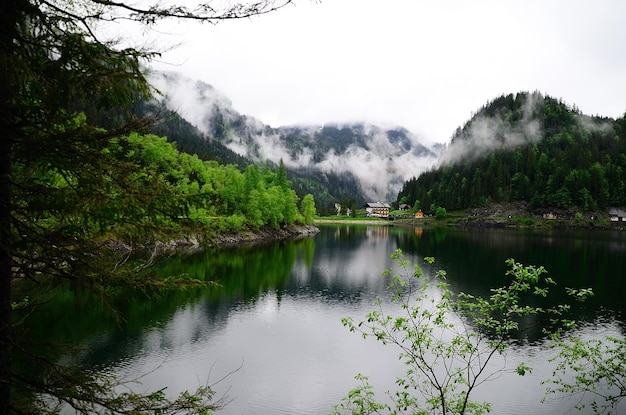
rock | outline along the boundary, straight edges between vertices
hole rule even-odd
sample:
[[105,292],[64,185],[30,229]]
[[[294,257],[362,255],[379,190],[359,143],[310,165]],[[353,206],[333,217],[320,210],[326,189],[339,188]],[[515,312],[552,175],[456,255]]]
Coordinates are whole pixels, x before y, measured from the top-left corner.
[[257,230],[241,232],[235,234],[221,235],[213,238],[206,242],[210,245],[220,247],[224,247],[247,243],[266,243],[281,240],[285,240],[314,235],[319,232],[319,228],[313,225],[304,225],[300,226],[292,225],[277,229],[271,228],[264,228]]

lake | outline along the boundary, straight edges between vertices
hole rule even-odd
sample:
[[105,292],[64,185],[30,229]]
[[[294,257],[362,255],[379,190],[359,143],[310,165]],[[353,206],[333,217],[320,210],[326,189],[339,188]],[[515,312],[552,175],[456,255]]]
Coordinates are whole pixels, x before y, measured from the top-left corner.
[[[39,318],[42,333],[70,333],[74,341],[88,347],[81,356],[65,357],[89,367],[142,382],[135,387],[150,390],[166,387],[171,394],[213,382],[218,393],[230,401],[222,414],[326,414],[357,384],[353,377],[359,373],[369,376],[380,399],[405,369],[397,360],[397,350],[350,332],[340,323],[345,315],[361,321],[379,296],[388,308],[390,278],[381,273],[393,264],[389,254],[401,248],[406,259],[421,263],[425,255],[436,258],[435,266],[423,268],[428,272],[444,268],[453,290],[485,295],[492,288],[507,284],[505,259],[511,258],[528,265],[543,265],[560,287],[593,287],[596,296],[589,302],[574,309],[575,316],[584,322],[579,331],[586,336],[623,335],[626,306],[626,233],[603,231],[472,230],[328,224],[315,237],[254,247],[246,247],[174,257],[158,266],[160,275],[186,274],[219,282],[218,288],[170,293],[154,301],[133,294],[118,304],[127,321],[120,327],[97,311],[73,312],[67,304]],[[575,402],[567,399],[552,399],[542,404],[543,387],[540,383],[552,373],[547,360],[551,355],[541,338],[521,341],[510,349],[506,362],[512,367],[523,361],[535,370],[523,377],[508,373],[479,387],[474,398],[492,402],[494,414],[565,414]]]

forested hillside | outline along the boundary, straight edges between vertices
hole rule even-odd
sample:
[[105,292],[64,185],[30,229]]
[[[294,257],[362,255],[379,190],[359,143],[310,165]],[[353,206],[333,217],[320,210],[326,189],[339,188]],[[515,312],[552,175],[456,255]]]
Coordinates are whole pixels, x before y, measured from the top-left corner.
[[[217,127],[208,133],[204,133],[177,112],[168,108],[164,101],[137,99],[134,103],[132,113],[139,118],[148,118],[152,121],[145,127],[149,132],[157,136],[166,138],[179,152],[197,156],[202,161],[214,161],[224,166],[235,165],[242,174],[248,166],[255,165],[258,170],[279,169],[280,160],[253,160],[237,153],[225,145],[218,138],[223,132]],[[335,203],[348,195],[362,203],[364,199],[363,192],[356,177],[350,174],[325,173],[315,169],[294,167],[285,167],[288,179],[300,200],[309,194],[314,196],[320,214],[333,214]],[[94,108],[85,108],[88,118],[105,128],[116,128],[128,121],[128,115],[116,109],[98,110]],[[245,124],[245,116],[240,116],[239,124]]]
[[148,116],[152,114],[157,114],[157,118],[150,128],[151,132],[157,135],[166,137],[169,142],[176,143],[176,148],[180,151],[185,153],[197,155],[200,159],[209,161],[213,160],[225,165],[232,164],[236,165],[243,171],[252,161],[236,153],[219,142],[215,140],[207,140],[204,136],[204,134],[177,113],[154,101],[138,101],[135,108],[137,115],[144,117]]
[[[224,165],[235,165],[243,173],[249,165],[254,165],[259,169],[271,168],[276,169],[280,166],[280,159],[276,161],[258,159],[254,161],[237,153],[222,143],[217,137],[225,133],[219,128],[213,130],[213,135],[201,131],[178,113],[167,108],[164,102],[139,100],[135,104],[134,112],[140,117],[155,116],[155,122],[150,125],[149,130],[156,135],[166,137],[169,143],[173,143],[178,151],[192,155],[196,155],[199,159],[206,161],[215,161]],[[334,204],[348,195],[362,203],[365,197],[357,178],[351,174],[324,173],[316,169],[293,167],[285,167],[290,182],[298,197],[302,198],[308,194],[313,195],[320,214],[325,215],[334,213]],[[245,123],[240,120],[240,124]]]
[[616,120],[583,114],[575,107],[570,106],[560,100],[536,92],[503,95],[484,106],[462,127],[457,130],[449,146],[444,150],[436,167],[406,182],[398,195],[397,202],[418,203],[426,213],[433,213],[437,207],[454,210],[487,205],[494,202],[526,201],[530,209],[560,209],[578,212],[605,212],[609,206],[624,206],[626,202],[626,116]]
[[[174,212],[200,226],[203,230],[219,234],[239,231],[243,229],[258,228],[268,226],[276,229],[284,225],[301,224],[311,224],[315,213],[314,202],[310,194],[300,199],[293,190],[282,163],[274,171],[268,166],[262,169],[250,163],[243,173],[233,164],[223,165],[215,161],[203,161],[197,156],[177,151],[173,144],[167,142],[166,138],[153,135],[140,135],[135,133],[126,138],[113,140],[106,150],[120,160],[145,165],[152,174],[149,178],[143,175],[133,179],[139,188],[145,187],[145,182],[161,181],[169,188],[168,192],[180,206]],[[170,212],[165,211],[164,217],[170,216]],[[129,196],[118,195],[124,199]]]
[[[415,135],[400,127],[384,128],[364,123],[358,123],[341,125],[271,127],[252,117],[242,114],[235,110],[229,99],[204,82],[187,78],[175,73],[153,72],[149,77],[160,92],[149,105],[163,113],[170,112],[170,119],[164,119],[156,133],[176,142],[180,150],[200,155],[207,154],[211,159],[234,160],[239,165],[242,160],[255,163],[260,166],[270,163],[277,166],[282,159],[289,175],[299,196],[310,192],[315,198],[318,211],[322,214],[334,213],[334,204],[345,199],[353,199],[360,206],[367,200],[379,200],[390,201],[395,197],[402,184],[417,171],[422,171],[428,168],[435,162],[437,149],[423,145]],[[197,131],[193,134],[184,122]],[[228,157],[223,149],[229,150],[232,154]],[[219,149],[220,155],[214,154]]]

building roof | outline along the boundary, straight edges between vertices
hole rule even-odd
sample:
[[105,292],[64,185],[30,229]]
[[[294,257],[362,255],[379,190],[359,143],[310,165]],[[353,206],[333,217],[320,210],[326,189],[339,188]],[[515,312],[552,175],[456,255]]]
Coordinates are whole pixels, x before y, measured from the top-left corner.
[[626,218],[626,212],[617,208],[611,207],[613,208],[609,208],[609,215],[612,216],[616,216],[622,218]]
[[376,208],[391,208],[391,206],[389,204],[380,202],[367,202],[366,205],[367,207]]

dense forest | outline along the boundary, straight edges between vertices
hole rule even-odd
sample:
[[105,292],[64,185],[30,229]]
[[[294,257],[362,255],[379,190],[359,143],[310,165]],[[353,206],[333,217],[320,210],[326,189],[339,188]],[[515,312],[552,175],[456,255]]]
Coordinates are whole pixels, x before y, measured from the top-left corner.
[[556,209],[573,212],[596,212],[601,215],[610,206],[624,206],[626,202],[626,116],[616,120],[600,117],[583,115],[578,109],[558,100],[536,92],[503,95],[486,104],[461,128],[457,129],[450,144],[443,152],[437,166],[405,183],[397,198],[397,203],[416,203],[427,213],[433,213],[438,206],[450,210],[458,210],[497,203],[524,201],[531,210],[545,210]]
[[[191,220],[191,225],[201,225],[203,232],[213,233],[236,232],[245,228],[258,228],[266,226],[277,228],[284,225],[311,223],[314,212],[313,198],[307,188],[298,187],[302,193],[296,194],[283,163],[258,166],[251,161],[237,154],[219,142],[206,137],[196,128],[178,114],[153,101],[138,98],[134,101],[132,116],[146,120],[145,133],[133,132],[127,136],[117,137],[103,150],[115,161],[145,166],[146,171],[141,175],[150,175],[153,181],[162,181],[167,190],[180,206],[172,207],[172,212]],[[129,116],[118,108],[109,109],[105,111],[79,107],[80,115],[75,118],[72,128],[79,128],[89,119],[108,129],[115,129],[129,122]],[[58,180],[59,171],[41,172],[42,177],[50,177],[50,185],[60,191],[72,190],[67,185],[72,179]],[[299,213],[299,206],[306,198],[307,219]],[[135,185],[140,188],[146,184],[138,181]]]
[[[224,122],[218,123],[213,118],[211,132],[206,135],[175,111],[170,110],[161,102],[137,100],[134,105],[134,113],[141,117],[154,117],[154,123],[149,126],[150,132],[156,135],[166,137],[167,141],[175,145],[176,149],[181,152],[195,155],[200,159],[206,161],[215,161],[221,164],[237,166],[240,171],[244,172],[249,165],[256,164],[259,169],[264,169],[269,166],[275,171],[280,165],[268,160],[261,164],[234,152],[221,142],[220,138],[239,124],[245,124],[242,120],[243,116],[237,119],[234,126]],[[287,177],[300,200],[310,193],[314,197],[317,211],[322,215],[335,214],[334,204],[341,199],[349,196],[355,198],[361,206],[364,202],[363,191],[357,178],[352,174],[346,173],[338,174],[305,167],[301,168],[286,168]],[[105,124],[115,117],[108,116],[100,116],[101,122]],[[222,116],[215,117],[223,120]]]
[[181,207],[178,211],[187,219],[207,230],[218,233],[236,232],[248,228],[260,228],[266,226],[277,228],[286,225],[312,223],[315,212],[314,202],[311,195],[305,195],[302,199],[297,196],[287,176],[286,169],[282,163],[274,170],[269,166],[259,169],[255,164],[248,164],[243,174],[235,164],[223,165],[215,161],[203,161],[198,156],[179,151],[165,138],[150,134],[144,135],[134,133],[122,139],[114,139],[105,151],[115,153],[116,158],[137,164],[146,164],[154,176],[147,178],[143,175],[136,178],[138,188],[146,187],[146,181],[161,180],[179,200]]

